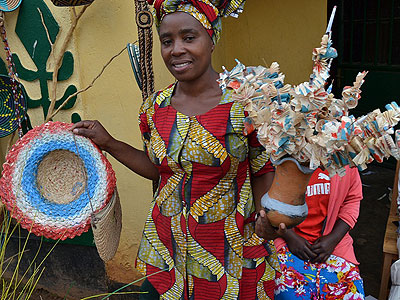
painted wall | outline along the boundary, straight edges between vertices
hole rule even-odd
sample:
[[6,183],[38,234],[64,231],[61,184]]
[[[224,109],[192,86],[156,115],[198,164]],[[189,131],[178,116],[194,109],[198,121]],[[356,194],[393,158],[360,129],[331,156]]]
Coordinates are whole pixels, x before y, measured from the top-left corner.
[[229,69],[236,65],[234,58],[239,59],[244,65],[270,65],[275,61],[280,64],[282,73],[286,74],[285,83],[296,84],[307,81],[311,72],[312,64],[311,55],[312,49],[320,45],[321,38],[326,28],[327,1],[317,0],[287,0],[283,1],[275,0],[250,0],[246,2],[244,12],[237,18],[224,18],[222,37],[216,48],[214,56],[214,66],[219,72],[221,64]]
[[[215,51],[213,63],[217,71],[221,71],[221,65],[225,65],[228,69],[234,67],[234,57],[248,65],[269,64],[276,60],[280,63],[282,72],[287,73],[286,82],[296,84],[307,80],[311,70],[311,52],[314,47],[318,46],[326,25],[326,1],[316,0],[301,1],[295,0],[280,1],[276,0],[247,0],[245,11],[237,20],[230,18],[223,21],[223,36]],[[73,52],[75,60],[75,73],[64,85],[73,82],[80,89],[86,87],[98,74],[107,61],[129,43],[137,39],[133,0],[96,0],[87,10],[80,21],[68,50]],[[78,112],[83,119],[99,119],[112,135],[137,147],[142,147],[137,120],[137,113],[142,100],[141,95],[134,78],[126,50],[122,55],[115,59],[91,89],[80,95],[74,108],[56,115],[55,120],[70,122],[71,112]],[[123,229],[119,249],[114,259],[106,265],[108,277],[113,280],[121,282],[129,282],[140,276],[134,269],[134,260],[140,240],[142,228],[147,214],[152,194],[151,182],[139,177],[109,156],[117,175],[117,183],[123,210]],[[163,64],[159,52],[159,45],[156,32],[153,56],[156,89],[160,89],[173,81]],[[56,8],[50,1],[45,0],[61,28],[59,39],[62,39],[69,26],[72,15],[68,8]],[[9,37],[11,50],[17,53],[25,66],[33,68],[30,58],[13,31],[9,29]],[[33,125],[43,123],[43,115],[40,109],[29,110]],[[34,98],[40,93],[36,82],[23,82],[30,96]],[[18,10],[6,15],[6,28],[14,29]],[[8,139],[2,139],[0,143],[3,156]],[[60,85],[59,92],[66,88]],[[49,69],[53,68],[50,62]]]

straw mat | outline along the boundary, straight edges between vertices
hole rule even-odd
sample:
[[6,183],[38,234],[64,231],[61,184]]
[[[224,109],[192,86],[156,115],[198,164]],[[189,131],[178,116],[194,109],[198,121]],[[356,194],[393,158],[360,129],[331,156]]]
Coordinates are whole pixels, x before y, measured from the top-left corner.
[[116,189],[112,198],[108,204],[99,213],[92,215],[92,228],[95,242],[98,253],[102,260],[107,261],[113,258],[117,250],[119,243],[122,226],[122,213],[120,201],[119,196]]

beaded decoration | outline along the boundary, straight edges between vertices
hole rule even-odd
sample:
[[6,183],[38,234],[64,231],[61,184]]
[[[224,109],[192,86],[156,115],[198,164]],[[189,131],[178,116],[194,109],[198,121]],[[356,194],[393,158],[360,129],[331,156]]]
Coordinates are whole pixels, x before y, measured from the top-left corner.
[[61,239],[72,238],[89,230],[92,214],[98,212],[109,203],[116,187],[116,181],[115,174],[110,163],[95,144],[91,140],[81,136],[76,136],[69,130],[73,124],[57,122],[48,122],[31,130],[15,143],[7,155],[0,181],[0,194],[2,201],[10,212],[12,217],[20,221],[22,227],[39,236],[54,239]]
[[[4,88],[11,86],[12,91],[13,105],[9,108],[13,107],[14,112],[15,120],[18,126],[14,126],[4,127],[9,134],[13,132],[18,128],[19,137],[22,137],[23,134],[22,129],[22,120],[26,118],[26,113],[27,107],[26,100],[24,93],[20,91],[23,90],[22,85],[19,80],[14,63],[13,64],[12,54],[9,46],[5,28],[4,23],[4,12],[1,12],[0,19],[0,32],[6,53],[7,58],[8,74],[10,78],[10,84]],[[0,123],[3,125],[7,124],[7,118],[6,120],[0,120]],[[2,0],[0,0],[0,5],[2,5]],[[24,109],[20,111],[23,106]],[[8,123],[10,125],[13,123]]]
[[21,119],[25,119],[25,114],[27,110],[26,101],[23,100],[26,99],[25,92],[22,85],[16,85],[12,82],[12,78],[8,77],[9,76],[0,75],[0,137],[6,136],[12,133],[16,130],[21,127]]

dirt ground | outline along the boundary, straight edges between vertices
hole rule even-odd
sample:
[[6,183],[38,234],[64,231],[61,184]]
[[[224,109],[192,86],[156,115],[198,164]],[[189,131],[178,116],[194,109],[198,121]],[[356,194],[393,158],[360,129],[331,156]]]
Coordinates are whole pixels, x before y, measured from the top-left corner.
[[31,300],[62,300],[65,298],[61,298],[57,296],[50,293],[43,289],[37,289],[32,295],[30,299]]
[[[364,199],[361,203],[360,215],[356,227],[350,232],[353,237],[356,255],[360,263],[360,268],[361,274],[364,280],[365,294],[378,298],[383,259],[382,252],[383,241],[390,204],[391,190],[393,186],[394,176],[395,172],[393,168],[385,167],[378,165],[369,165],[367,170],[360,173],[362,178]],[[60,300],[64,299],[51,294],[41,288],[34,293],[30,300]],[[129,299],[136,299],[136,296],[130,296]]]

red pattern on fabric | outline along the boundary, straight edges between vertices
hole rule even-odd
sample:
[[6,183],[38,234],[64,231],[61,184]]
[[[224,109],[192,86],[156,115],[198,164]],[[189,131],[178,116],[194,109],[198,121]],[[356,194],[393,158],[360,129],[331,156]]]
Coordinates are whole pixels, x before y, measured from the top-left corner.
[[[158,124],[157,130],[161,137],[163,141],[169,141],[169,136],[171,132],[173,126],[175,122],[175,119],[166,117],[169,113],[168,109],[171,109],[171,106],[167,106],[169,107],[161,108],[157,109],[154,115],[153,116],[153,122],[157,124]],[[168,148],[169,144],[166,144],[167,149]]]
[[226,289],[227,285],[226,279],[226,275],[224,275],[220,280],[215,282],[211,282],[205,279],[194,277],[194,284],[196,288],[194,292],[194,299],[221,299]]
[[[244,183],[247,178],[247,174],[243,173],[241,174],[237,174],[236,178],[236,182],[238,186],[238,189],[242,189],[240,188],[242,187]],[[239,168],[243,167],[243,165],[249,164],[248,160],[246,160],[244,161],[239,163]]]
[[[181,3],[190,3],[206,16],[208,20],[212,23],[218,18],[218,15],[216,15],[214,9],[209,5],[203,2],[195,0],[184,0],[186,1],[181,1]],[[154,0],[147,0],[150,5],[154,4],[154,10],[155,8],[157,19],[161,20],[164,13],[163,9],[162,8],[162,3],[166,0],[156,0],[154,3]],[[228,3],[226,0],[225,7]]]
[[[196,178],[196,183],[191,186],[191,191],[190,195],[191,199],[191,204],[197,199],[199,198],[215,187],[222,175],[226,173],[226,168],[222,168],[221,166],[217,166],[213,167],[194,162],[192,164],[193,166],[192,177]],[[229,157],[225,163],[228,163]]]
[[171,217],[167,217],[162,215],[159,210],[158,206],[156,205],[153,210],[152,215],[155,225],[157,228],[157,232],[160,240],[166,247],[169,251],[171,256],[173,255],[172,234],[171,229]]
[[207,251],[211,253],[223,264],[224,260],[225,248],[224,237],[224,230],[225,220],[220,221],[212,223],[212,227],[210,227],[210,224],[199,224],[190,216],[188,221],[188,225],[190,233],[195,240]]
[[[161,294],[165,293],[166,292],[172,287],[174,282],[175,282],[175,270],[173,269],[169,272],[160,272],[159,273],[160,270],[148,264],[146,268],[148,277],[147,278],[154,287],[157,287],[157,292]],[[159,272],[157,276],[150,276],[155,273],[157,273],[155,272]]]
[[203,2],[195,0],[189,0],[197,9],[205,15],[210,22],[212,24],[218,17],[215,13],[214,8],[209,5]]
[[149,133],[150,133],[150,129],[148,125],[148,123],[146,119],[146,114],[141,114],[139,117],[139,123],[140,121],[139,128],[142,134]]
[[268,252],[263,245],[259,245],[257,246],[244,246],[243,249],[243,257],[246,258],[247,258],[265,257],[269,255]]
[[242,273],[243,276],[240,282],[240,299],[249,299],[253,300],[256,299],[257,293],[257,270],[253,269],[251,269],[243,268]]
[[226,104],[221,104],[215,107],[210,110],[205,114],[197,116],[196,118],[201,125],[209,132],[212,132],[214,136],[218,138],[220,143],[225,147],[225,141],[226,125],[221,127],[221,124],[228,124],[229,118],[229,113],[232,107],[232,103],[224,103]]
[[252,175],[255,176],[260,176],[266,173],[273,172],[275,171],[275,169],[270,161],[268,161],[264,167],[260,170]]
[[160,178],[159,187],[160,188],[164,187],[165,185],[173,174],[172,170],[167,166],[163,162],[163,167],[157,166],[157,169],[161,172],[162,170],[165,174],[166,175]]
[[275,281],[273,280],[268,280],[263,283],[264,287],[264,289],[266,292],[268,297],[272,300],[274,300]]

